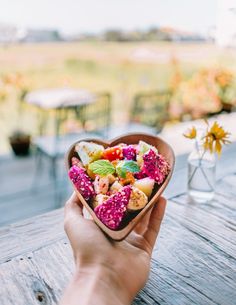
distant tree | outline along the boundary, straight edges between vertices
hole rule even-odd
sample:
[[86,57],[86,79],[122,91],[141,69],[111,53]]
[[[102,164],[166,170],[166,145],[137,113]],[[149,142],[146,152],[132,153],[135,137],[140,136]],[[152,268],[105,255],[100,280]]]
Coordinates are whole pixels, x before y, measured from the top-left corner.
[[118,30],[109,30],[104,33],[104,39],[107,41],[126,41],[127,39],[125,37],[124,33],[122,31]]

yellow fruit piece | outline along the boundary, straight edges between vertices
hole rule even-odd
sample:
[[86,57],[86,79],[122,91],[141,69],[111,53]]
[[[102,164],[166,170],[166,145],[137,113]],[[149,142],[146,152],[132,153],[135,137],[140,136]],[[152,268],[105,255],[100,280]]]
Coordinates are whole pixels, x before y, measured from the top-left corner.
[[119,191],[123,186],[117,181],[116,181],[111,185],[110,190],[111,194],[113,194]]
[[93,208],[98,207],[96,206],[100,205],[109,198],[109,196],[101,194],[99,194],[95,196],[92,202]]
[[132,187],[132,189],[129,202],[127,206],[128,211],[132,212],[133,211],[137,211],[145,207],[145,206],[148,202],[148,198],[147,197],[142,191],[135,187]]
[[133,187],[136,187],[144,193],[145,193],[147,197],[150,197],[152,193],[155,181],[152,179],[147,177],[139,180],[136,180],[133,185],[135,186]]

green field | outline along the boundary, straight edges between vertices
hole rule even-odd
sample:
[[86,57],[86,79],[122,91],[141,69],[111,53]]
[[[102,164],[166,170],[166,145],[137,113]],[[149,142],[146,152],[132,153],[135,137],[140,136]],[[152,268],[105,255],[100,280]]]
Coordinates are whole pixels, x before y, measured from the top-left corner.
[[[183,44],[152,42],[137,43],[80,42],[76,43],[38,44],[13,45],[0,47],[0,75],[18,72],[23,75],[30,89],[48,88],[64,86],[69,86],[88,89],[96,92],[107,91],[111,93],[113,98],[113,118],[115,123],[126,120],[128,116],[128,110],[134,95],[138,92],[164,88],[168,87],[174,71],[173,58],[177,59],[178,66],[184,78],[188,78],[196,71],[202,67],[217,66],[224,66],[236,71],[236,56],[234,50],[222,50],[213,45],[203,44]],[[0,154],[9,151],[7,138],[12,130],[20,127],[29,132],[33,135],[37,133],[37,113],[29,107],[23,107],[23,113],[19,115],[19,104],[16,97],[16,90],[10,88],[7,99],[0,102]]]

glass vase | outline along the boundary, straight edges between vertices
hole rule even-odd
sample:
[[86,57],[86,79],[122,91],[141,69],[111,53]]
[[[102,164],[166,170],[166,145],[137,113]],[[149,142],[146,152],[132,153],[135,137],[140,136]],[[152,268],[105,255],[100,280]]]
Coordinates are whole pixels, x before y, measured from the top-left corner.
[[201,145],[197,143],[194,150],[190,154],[188,158],[188,194],[191,199],[196,202],[207,202],[212,200],[214,196],[215,183],[216,165],[216,161],[215,154],[209,152],[204,150]]

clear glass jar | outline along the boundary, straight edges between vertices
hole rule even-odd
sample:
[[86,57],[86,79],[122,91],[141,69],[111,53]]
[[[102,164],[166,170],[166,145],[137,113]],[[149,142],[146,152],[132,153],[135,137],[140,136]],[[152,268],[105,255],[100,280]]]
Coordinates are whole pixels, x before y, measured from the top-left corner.
[[205,151],[202,147],[202,143],[196,142],[195,148],[190,154],[188,158],[188,194],[190,198],[196,202],[207,202],[213,199],[214,195],[215,183],[216,165],[216,161],[215,154],[208,151]]

